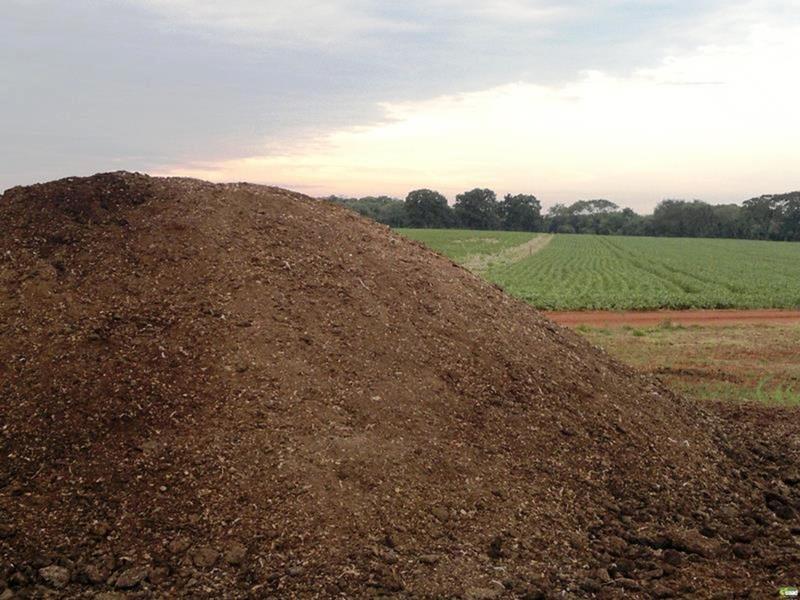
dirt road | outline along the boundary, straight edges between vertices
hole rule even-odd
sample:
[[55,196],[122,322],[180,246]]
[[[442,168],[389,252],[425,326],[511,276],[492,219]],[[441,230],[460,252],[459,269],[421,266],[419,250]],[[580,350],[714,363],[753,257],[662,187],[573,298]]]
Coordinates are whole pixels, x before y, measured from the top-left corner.
[[800,310],[764,309],[754,310],[670,310],[648,311],[560,311],[546,312],[547,317],[562,325],[571,326],[586,325],[596,327],[631,326],[638,327],[653,326],[667,321],[682,325],[725,326],[744,324],[777,324],[800,323]]
[[510,264],[519,261],[540,251],[549,244],[554,236],[550,234],[541,234],[535,236],[529,241],[523,244],[506,249],[496,254],[482,254],[470,256],[463,263],[464,267],[474,272],[481,273],[488,269],[490,264]]

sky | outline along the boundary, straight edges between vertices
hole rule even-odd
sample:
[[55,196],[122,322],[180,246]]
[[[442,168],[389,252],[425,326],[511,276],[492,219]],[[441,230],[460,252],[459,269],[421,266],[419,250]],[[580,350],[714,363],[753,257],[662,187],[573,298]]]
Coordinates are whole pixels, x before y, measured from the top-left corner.
[[318,196],[404,195],[419,187],[435,188],[450,198],[473,187],[489,187],[500,193],[534,193],[545,205],[602,197],[647,213],[663,198],[698,198],[711,202],[738,202],[757,195],[800,189],[800,0],[580,1],[516,0],[292,0],[1,0],[0,11],[0,189],[68,176],[120,169],[225,181],[249,181],[281,186]]

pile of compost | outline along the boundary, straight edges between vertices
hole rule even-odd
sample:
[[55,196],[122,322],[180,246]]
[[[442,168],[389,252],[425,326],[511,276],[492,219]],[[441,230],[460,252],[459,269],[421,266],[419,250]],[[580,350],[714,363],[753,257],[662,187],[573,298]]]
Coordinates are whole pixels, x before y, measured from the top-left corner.
[[452,262],[340,207],[277,188],[111,173],[7,190],[0,204],[0,597],[138,598],[391,597],[405,598],[694,597],[769,597],[782,585],[800,585],[800,479],[795,411],[700,404],[673,394],[656,379],[638,373]]

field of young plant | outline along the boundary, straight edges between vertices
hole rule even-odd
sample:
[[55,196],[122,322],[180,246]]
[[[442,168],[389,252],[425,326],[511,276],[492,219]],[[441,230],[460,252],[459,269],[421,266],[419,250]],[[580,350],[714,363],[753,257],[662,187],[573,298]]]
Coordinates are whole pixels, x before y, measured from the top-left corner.
[[538,234],[527,232],[492,231],[483,231],[448,229],[400,229],[396,230],[405,236],[421,242],[436,251],[447,256],[453,260],[461,263],[472,257],[498,254],[503,251],[525,243],[534,238]]
[[[712,239],[648,238],[559,234],[537,252],[513,262],[499,261],[482,272],[483,276],[517,296],[540,308],[559,310],[605,309],[711,308],[800,308],[800,243]],[[427,230],[422,235],[412,230],[401,230],[402,233],[423,241],[457,261],[468,263],[470,253],[499,251],[524,243],[526,234],[507,232],[457,232],[450,230]],[[482,245],[474,240],[489,238],[497,241]]]

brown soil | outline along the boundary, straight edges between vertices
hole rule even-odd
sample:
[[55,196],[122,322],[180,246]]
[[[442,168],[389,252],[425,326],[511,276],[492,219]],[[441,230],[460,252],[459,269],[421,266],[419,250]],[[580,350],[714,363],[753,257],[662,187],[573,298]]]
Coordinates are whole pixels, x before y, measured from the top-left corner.
[[704,369],[688,367],[675,367],[663,366],[649,371],[656,375],[667,375],[695,379],[707,379],[731,382],[732,383],[741,383],[741,377],[733,373],[729,373],[718,369]]
[[684,325],[725,326],[760,323],[765,324],[800,323],[800,310],[766,309],[740,310],[673,310],[639,311],[553,311],[545,313],[548,318],[562,325],[571,326],[583,325],[597,327],[621,326],[625,325],[637,327],[651,326],[666,322]]
[[449,261],[345,209],[278,189],[242,184],[227,185],[117,173],[8,190],[0,203],[0,583],[24,596],[90,597],[96,592],[122,591],[136,597],[341,597],[470,598],[772,596],[778,585],[800,582],[797,412],[707,406],[679,397]]

